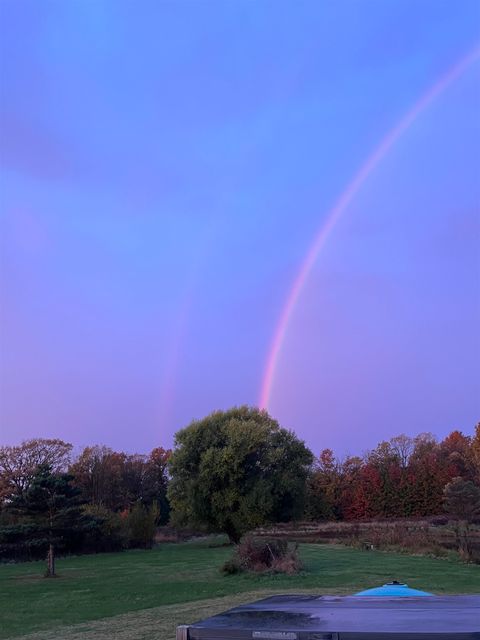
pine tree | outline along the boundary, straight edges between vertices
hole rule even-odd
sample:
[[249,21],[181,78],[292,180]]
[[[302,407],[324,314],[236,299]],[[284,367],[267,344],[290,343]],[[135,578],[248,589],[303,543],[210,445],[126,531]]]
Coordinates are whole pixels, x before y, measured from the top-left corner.
[[71,484],[73,477],[65,473],[53,473],[50,465],[45,464],[38,467],[29,488],[23,496],[19,496],[13,500],[10,508],[19,515],[24,516],[34,527],[31,534],[36,540],[29,539],[29,543],[48,543],[48,548],[46,577],[55,577],[55,551],[57,546],[82,529],[87,523],[81,509],[80,491]]
[[470,481],[466,481],[458,476],[446,485],[444,492],[445,500],[445,507],[447,512],[460,520],[469,521],[475,516],[480,514],[480,488]]

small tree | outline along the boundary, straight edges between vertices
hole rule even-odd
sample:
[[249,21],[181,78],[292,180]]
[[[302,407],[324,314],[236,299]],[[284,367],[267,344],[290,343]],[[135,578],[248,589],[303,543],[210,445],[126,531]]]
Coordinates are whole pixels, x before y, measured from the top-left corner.
[[165,524],[169,521],[170,507],[167,497],[168,479],[168,462],[172,451],[159,447],[152,450],[146,461],[146,468],[143,503],[148,505],[156,502],[160,510],[159,524]]
[[127,524],[129,536],[129,543],[131,547],[151,548],[153,543],[158,520],[160,516],[160,511],[156,502],[150,508],[146,508],[141,502],[137,502],[127,517]]
[[85,504],[82,509],[84,516],[90,520],[90,525],[86,529],[83,549],[89,552],[103,552],[123,550],[128,547],[129,537],[125,520],[120,513],[112,511],[100,505]]
[[444,490],[446,512],[460,520],[470,522],[476,515],[480,514],[480,488],[475,485],[472,481],[466,481],[459,477],[457,477],[447,484]]
[[35,534],[38,545],[47,542],[48,548],[46,577],[55,577],[55,548],[62,540],[66,540],[74,531],[78,532],[85,523],[81,514],[81,503],[79,499],[79,490],[72,486],[72,476],[65,473],[53,474],[50,465],[45,464],[38,467],[29,487],[25,494],[16,497],[11,504],[11,509],[18,514],[26,517],[27,521],[36,526]]
[[471,558],[471,550],[469,542],[469,523],[476,515],[480,514],[480,488],[470,481],[466,481],[459,477],[456,477],[445,486],[444,493],[445,508],[447,513],[455,517],[457,521],[456,528],[457,541],[460,553],[468,558]]
[[172,507],[172,520],[178,524],[204,526],[213,531],[223,531],[236,544],[244,533],[267,522],[287,521],[303,514],[306,478],[313,460],[312,454],[292,432],[282,428],[266,411],[244,406],[226,411],[217,411],[200,421],[195,421],[176,434],[175,448],[170,461],[171,482],[167,493]]

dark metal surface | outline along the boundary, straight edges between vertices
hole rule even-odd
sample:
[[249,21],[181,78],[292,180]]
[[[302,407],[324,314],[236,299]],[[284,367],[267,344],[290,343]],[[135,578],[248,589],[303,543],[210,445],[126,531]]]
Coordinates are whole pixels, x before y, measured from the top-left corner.
[[480,596],[453,596],[394,598],[322,597],[289,595],[276,596],[229,610],[222,614],[189,626],[189,640],[393,640],[480,640]]

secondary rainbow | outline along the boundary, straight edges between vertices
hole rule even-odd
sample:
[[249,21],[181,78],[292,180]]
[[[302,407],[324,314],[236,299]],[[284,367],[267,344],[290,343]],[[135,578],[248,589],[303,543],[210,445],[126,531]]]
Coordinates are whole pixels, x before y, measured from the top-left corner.
[[279,357],[293,312],[320,252],[335,226],[368,177],[387,154],[395,143],[430,104],[458,78],[462,75],[469,66],[480,59],[480,47],[471,52],[438,80],[415,104],[392,130],[390,130],[356,173],[326,217],[326,221],[321,226],[303,262],[286,299],[277,325],[268,355],[263,377],[259,404],[260,408],[268,408]]

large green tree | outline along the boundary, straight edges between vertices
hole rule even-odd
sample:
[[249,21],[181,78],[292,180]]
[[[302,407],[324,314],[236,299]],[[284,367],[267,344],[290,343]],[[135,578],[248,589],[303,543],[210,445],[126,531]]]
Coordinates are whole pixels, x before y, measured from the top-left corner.
[[168,491],[173,521],[179,524],[204,525],[210,530],[226,532],[232,542],[238,542],[244,533],[267,522],[287,521],[303,514],[306,480],[313,458],[311,453],[295,434],[281,427],[266,411],[243,406],[225,411],[217,411],[199,421],[195,421],[176,434],[174,451],[170,461],[171,480]]

